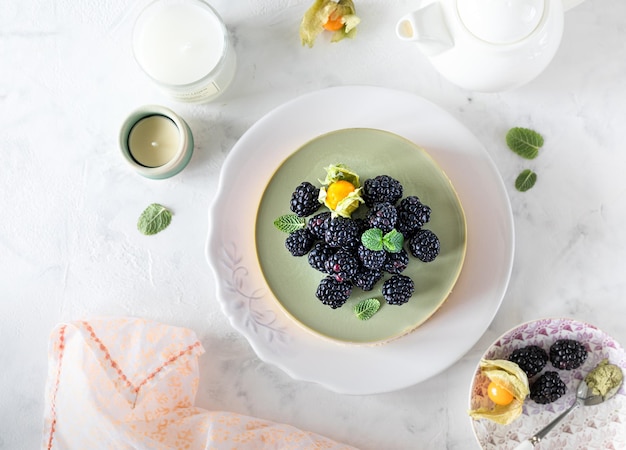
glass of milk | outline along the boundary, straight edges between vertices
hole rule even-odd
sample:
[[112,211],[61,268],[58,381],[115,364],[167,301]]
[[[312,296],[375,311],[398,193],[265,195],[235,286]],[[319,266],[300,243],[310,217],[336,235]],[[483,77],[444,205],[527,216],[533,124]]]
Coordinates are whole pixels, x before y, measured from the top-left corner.
[[225,25],[214,9],[202,0],[155,0],[147,5],[140,13],[134,25],[132,41],[134,56],[139,66],[160,89],[175,100],[186,102],[206,102],[217,98],[230,84],[235,74],[236,58],[232,43]]

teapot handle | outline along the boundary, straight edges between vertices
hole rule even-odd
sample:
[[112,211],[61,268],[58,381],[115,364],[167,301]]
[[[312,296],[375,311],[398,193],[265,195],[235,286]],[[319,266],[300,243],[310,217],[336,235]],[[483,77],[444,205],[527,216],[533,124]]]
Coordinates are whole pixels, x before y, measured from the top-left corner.
[[449,31],[443,11],[439,2],[435,2],[423,7],[404,16],[396,25],[396,34],[402,40],[415,42],[423,53],[427,55],[432,56],[443,52],[454,46],[454,41]]
[[562,0],[563,6],[563,10],[566,11],[567,11],[582,3],[585,0]]

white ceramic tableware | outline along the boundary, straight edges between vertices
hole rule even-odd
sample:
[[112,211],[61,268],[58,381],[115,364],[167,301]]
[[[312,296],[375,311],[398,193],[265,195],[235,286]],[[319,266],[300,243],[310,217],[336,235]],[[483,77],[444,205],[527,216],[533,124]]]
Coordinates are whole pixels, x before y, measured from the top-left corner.
[[[508,425],[499,424],[486,419],[469,419],[478,443],[483,450],[514,450],[520,445],[527,446],[528,437],[536,433],[552,420],[570,407],[576,396],[576,389],[586,374],[605,359],[619,367],[626,373],[626,353],[619,343],[594,325],[568,318],[545,318],[524,323],[504,333],[483,354],[483,359],[507,359],[513,350],[530,345],[537,345],[547,351],[557,339],[573,339],[581,342],[588,352],[585,362],[578,369],[568,370],[555,369],[549,361],[542,371],[530,379],[530,384],[545,371],[556,371],[567,387],[566,394],[550,404],[537,404],[528,397],[524,402],[522,415]],[[577,450],[620,448],[626,448],[626,391],[623,385],[610,401],[585,409],[584,413],[576,414],[568,419],[567,424],[562,425],[564,433],[554,429],[542,444],[542,448],[553,448]],[[469,409],[473,410],[479,407],[492,408],[487,391],[488,379],[477,366],[470,388]]]
[[[206,253],[217,283],[217,300],[234,328],[246,337],[260,358],[279,367],[294,378],[318,383],[335,392],[362,395],[392,391],[415,384],[437,374],[454,363],[471,348],[484,332],[501,304],[511,273],[514,249],[513,222],[510,204],[504,185],[490,156],[474,135],[451,115],[430,102],[407,92],[364,86],[344,86],[308,93],[273,110],[251,127],[234,146],[223,166],[217,193],[210,212]],[[332,131],[350,128],[369,128],[388,131],[411,141],[427,150],[449,177],[457,192],[467,219],[467,254],[461,273],[452,293],[436,313],[412,333],[383,345],[347,345],[319,337],[305,330],[287,316],[264,279],[255,250],[255,223],[260,202],[265,188],[283,161],[307,142]]]
[[486,92],[495,92],[513,89],[531,81],[545,69],[553,58],[560,44],[564,25],[564,12],[583,1],[576,0],[425,0],[418,9],[402,17],[396,25],[396,34],[400,39],[414,43],[419,50],[426,55],[432,64],[441,75],[460,87],[470,90]]

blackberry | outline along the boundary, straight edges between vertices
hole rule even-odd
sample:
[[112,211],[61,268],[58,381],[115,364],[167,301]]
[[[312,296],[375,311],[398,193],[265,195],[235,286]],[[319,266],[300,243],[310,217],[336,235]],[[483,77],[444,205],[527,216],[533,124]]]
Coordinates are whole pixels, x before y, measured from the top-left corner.
[[371,207],[376,203],[387,202],[394,204],[403,196],[403,187],[399,181],[387,175],[381,175],[372,179],[368,179],[364,181],[361,193],[366,206]]
[[387,257],[385,250],[379,250],[377,251],[369,249],[360,243],[357,249],[357,254],[363,266],[368,269],[375,269],[377,270],[382,268],[384,264]]
[[320,208],[321,204],[318,199],[320,190],[310,183],[305,181],[298,185],[292,195],[290,202],[290,210],[300,217],[306,217],[316,212]]
[[381,270],[361,268],[353,278],[352,281],[354,285],[358,287],[364,291],[371,291],[381,278],[382,278],[383,274]]
[[542,404],[547,404],[555,401],[565,394],[566,390],[566,386],[559,376],[558,372],[550,371],[545,371],[530,387],[530,398],[537,403]]
[[426,229],[422,229],[409,239],[408,247],[412,255],[424,262],[431,262],[437,257],[440,251],[440,243],[438,237],[431,231]]
[[315,242],[313,235],[305,228],[303,228],[289,234],[285,241],[285,246],[293,256],[302,256],[308,253],[312,248]]
[[369,225],[368,221],[364,218],[354,218],[353,221],[356,222],[359,228],[359,233],[361,234],[365,231],[370,228]]
[[340,249],[326,260],[324,264],[327,273],[332,276],[338,281],[350,281],[356,275],[359,268],[359,263],[357,257],[350,252],[344,249]]
[[400,252],[394,253],[387,253],[386,259],[383,265],[383,270],[389,273],[398,274],[402,272],[407,268],[409,261],[409,257],[407,252],[403,249],[401,249]]
[[383,203],[378,203],[371,207],[368,213],[367,218],[370,227],[381,229],[385,233],[390,232],[395,226],[397,221],[398,213],[395,207],[390,202],[381,202]]
[[509,355],[508,360],[517,364],[526,374],[529,379],[543,370],[548,360],[548,353],[540,347],[536,345],[530,345],[525,347],[515,350]]
[[331,276],[327,276],[320,282],[316,291],[316,297],[324,304],[329,306],[334,309],[342,306],[347,300],[350,297],[352,289],[351,284],[347,282],[340,282]]
[[356,248],[360,241],[360,231],[358,223],[351,219],[342,217],[336,217],[329,220],[324,235],[324,239],[327,244],[333,247]]
[[409,300],[415,289],[414,283],[412,279],[403,275],[394,275],[383,283],[382,292],[383,296],[388,304],[393,305],[401,305],[405,303]]
[[406,236],[406,237],[411,236],[421,228],[425,224],[430,221],[431,210],[429,206],[422,204],[418,197],[414,196],[409,196],[404,198],[397,207],[398,213],[398,220],[395,228]]
[[322,242],[317,242],[309,253],[308,257],[308,261],[311,266],[318,271],[326,273],[325,263],[331,256],[335,254],[336,250],[337,249],[333,248]]
[[330,212],[322,212],[310,218],[307,223],[307,227],[311,234],[318,239],[324,240],[324,234],[331,216]]
[[560,339],[553,343],[549,350],[549,358],[553,366],[558,369],[567,370],[575,369],[581,366],[587,358],[587,351],[582,343],[578,341],[570,339]]

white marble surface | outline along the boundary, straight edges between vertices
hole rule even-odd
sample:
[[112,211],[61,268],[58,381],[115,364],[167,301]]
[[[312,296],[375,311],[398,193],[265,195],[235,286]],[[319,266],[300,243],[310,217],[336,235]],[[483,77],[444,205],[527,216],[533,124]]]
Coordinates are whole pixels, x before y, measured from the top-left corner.
[[[136,4],[130,0],[90,1],[4,0],[0,9],[0,211],[0,391],[0,449],[31,449],[40,446],[48,335],[56,323],[99,315],[135,315],[195,329],[208,352],[201,358],[201,379],[198,406],[247,414],[299,426],[363,449],[467,449],[476,447],[466,410],[470,377],[481,354],[497,336],[521,322],[541,317],[566,316],[593,323],[626,345],[626,285],[625,268],[626,234],[624,124],[626,120],[626,5],[622,0],[588,0],[566,14],[563,42],[553,62],[538,79],[510,93],[486,94],[465,91],[443,80],[417,51],[394,37],[397,18],[418,6],[418,0],[356,0],[362,21],[357,39],[330,45],[323,36],[312,50],[301,46],[296,29],[309,0],[213,0],[235,39],[239,63],[236,79],[227,94],[214,103],[193,106],[169,101],[151,86],[132,60],[128,32]],[[204,255],[208,211],[215,193],[222,164],[237,139],[258,119],[288,99],[325,87],[354,84],[382,86],[418,94],[442,106],[476,134],[493,158],[507,186],[515,218],[517,248],[511,282],[501,307],[486,333],[462,359],[436,377],[397,392],[368,396],[341,396],[314,384],[298,381],[258,359],[246,340],[231,328],[215,300],[215,282]],[[189,122],[198,143],[190,166],[170,180],[154,181],[137,176],[123,162],[117,144],[117,131],[127,112],[148,102],[172,107]],[[528,164],[505,148],[503,136],[513,126],[527,126],[541,132],[547,141],[540,157]],[[136,219],[143,208],[155,200],[170,207],[176,216],[168,231],[149,238],[136,232]],[[535,188],[519,194],[512,185],[517,173],[528,166],[540,175]]]

